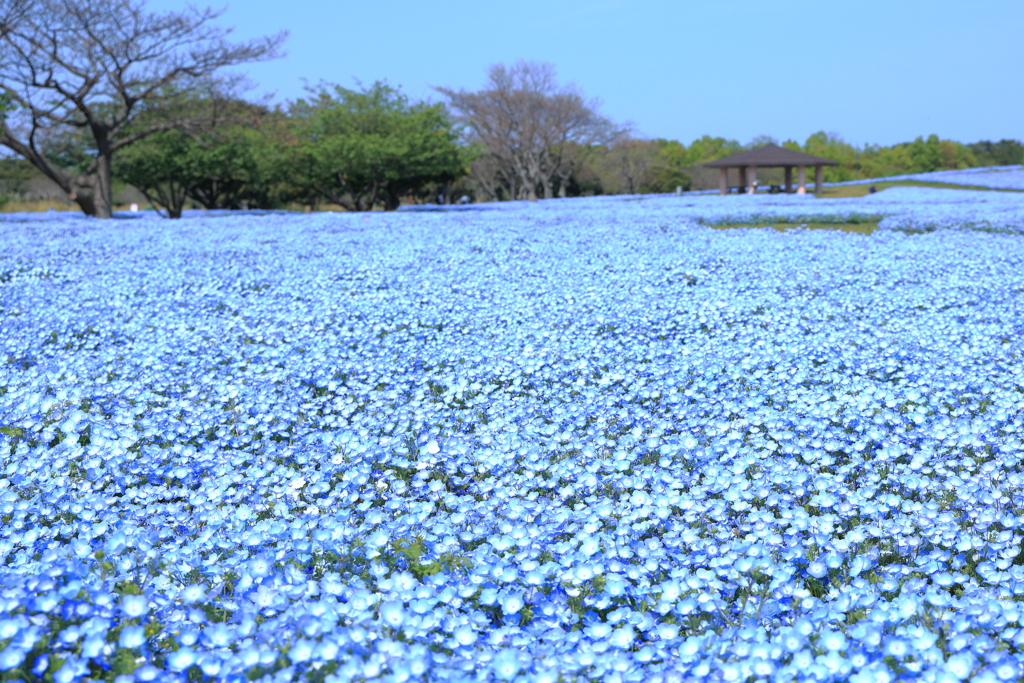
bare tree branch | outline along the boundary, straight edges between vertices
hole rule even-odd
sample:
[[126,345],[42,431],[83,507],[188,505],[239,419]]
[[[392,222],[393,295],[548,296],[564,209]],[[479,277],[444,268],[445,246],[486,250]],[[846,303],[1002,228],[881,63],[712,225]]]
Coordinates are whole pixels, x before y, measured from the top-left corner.
[[598,101],[587,101],[573,85],[557,85],[554,68],[549,64],[521,61],[510,67],[500,64],[491,67],[485,88],[477,92],[437,88],[449,101],[449,105],[471,132],[473,138],[485,147],[487,153],[474,167],[475,171],[492,173],[487,181],[477,180],[483,188],[500,183],[512,199],[522,198],[536,200],[539,192],[546,198],[554,197],[554,179],[560,179],[563,194],[566,180],[583,160],[587,148],[593,145],[611,143],[619,133],[611,122],[597,114]]

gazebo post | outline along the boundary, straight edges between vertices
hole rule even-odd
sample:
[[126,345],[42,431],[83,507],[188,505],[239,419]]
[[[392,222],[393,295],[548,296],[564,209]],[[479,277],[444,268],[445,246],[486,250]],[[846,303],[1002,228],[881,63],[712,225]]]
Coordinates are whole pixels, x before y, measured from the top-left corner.
[[806,194],[806,166],[802,165],[798,165],[798,185],[797,194]]
[[[838,165],[836,161],[769,144],[753,149],[746,150],[721,158],[704,162],[701,166],[707,169],[717,168],[719,172],[718,194],[728,194],[736,185],[732,179],[730,171],[735,167],[738,177],[738,187],[744,194],[755,194],[758,190],[758,168],[783,168],[785,176],[785,192],[790,193],[794,191],[793,169],[797,167],[799,175],[799,186],[795,191],[800,194],[807,194],[807,169],[812,166],[815,171],[815,192],[823,192],[823,167]],[[772,192],[778,191],[779,186],[772,186]]]

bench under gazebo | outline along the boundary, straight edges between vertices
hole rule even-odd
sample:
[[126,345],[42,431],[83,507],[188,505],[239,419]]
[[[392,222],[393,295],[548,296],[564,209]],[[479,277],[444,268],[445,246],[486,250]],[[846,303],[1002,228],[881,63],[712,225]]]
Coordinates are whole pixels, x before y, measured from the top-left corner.
[[729,168],[737,168],[739,173],[739,183],[737,187],[740,192],[754,193],[757,186],[757,167],[783,167],[785,172],[785,193],[792,192],[792,171],[795,166],[798,170],[798,186],[796,192],[802,194],[806,193],[806,167],[813,166],[815,170],[815,194],[821,191],[823,166],[836,166],[838,162],[769,144],[764,146],[734,154],[724,158],[704,163],[704,167],[719,168],[719,194],[726,195],[730,189],[728,174]]

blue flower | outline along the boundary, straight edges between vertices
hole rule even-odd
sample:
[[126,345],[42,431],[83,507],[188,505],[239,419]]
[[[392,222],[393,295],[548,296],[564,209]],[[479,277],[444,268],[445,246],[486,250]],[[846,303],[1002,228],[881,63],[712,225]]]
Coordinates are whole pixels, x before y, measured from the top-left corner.
[[168,654],[167,659],[168,666],[174,671],[182,671],[190,667],[197,662],[197,654],[190,648],[186,647],[182,647]]
[[18,648],[8,647],[0,653],[0,670],[5,671],[13,669],[21,665],[24,660],[27,652]]
[[847,637],[840,631],[827,631],[820,634],[818,640],[819,645],[825,649],[831,651],[837,651],[845,649],[847,645]]
[[118,643],[121,648],[133,649],[141,647],[145,644],[146,640],[144,628],[140,626],[125,626],[120,633]]
[[468,626],[458,626],[453,632],[453,637],[456,643],[461,646],[471,646],[477,639],[477,635],[475,630]]
[[517,613],[522,609],[524,605],[522,597],[519,593],[506,593],[500,598],[500,602],[502,610],[505,614],[512,614]]
[[57,683],[72,683],[88,673],[88,667],[85,660],[75,657],[67,657],[59,668],[53,672],[53,680]]
[[300,639],[293,645],[288,654],[290,660],[295,663],[301,663],[307,661],[312,657],[314,650],[313,644],[306,640]]
[[201,585],[195,584],[190,584],[182,589],[180,593],[180,597],[185,604],[193,604],[201,600],[205,597],[205,590]]
[[138,618],[146,614],[149,610],[146,597],[143,595],[126,595],[122,598],[121,605],[121,609],[125,616],[129,618]]
[[263,557],[255,557],[250,560],[247,567],[248,573],[254,577],[265,577],[269,575],[273,566],[271,561]]
[[633,643],[635,636],[635,632],[631,626],[624,626],[614,630],[608,640],[613,646],[624,649],[629,648]]
[[492,664],[492,668],[497,678],[504,680],[511,680],[520,670],[521,666],[518,652],[511,649],[503,649],[494,658]]
[[396,628],[402,625],[405,619],[405,613],[404,606],[401,602],[393,601],[388,601],[380,605],[379,611],[381,620],[389,626]]
[[199,666],[203,673],[208,676],[216,676],[223,670],[223,663],[220,658],[212,654],[208,653],[201,656],[199,662]]
[[974,655],[968,652],[962,652],[949,657],[945,664],[945,670],[959,680],[965,680],[970,676],[975,666],[976,662]]

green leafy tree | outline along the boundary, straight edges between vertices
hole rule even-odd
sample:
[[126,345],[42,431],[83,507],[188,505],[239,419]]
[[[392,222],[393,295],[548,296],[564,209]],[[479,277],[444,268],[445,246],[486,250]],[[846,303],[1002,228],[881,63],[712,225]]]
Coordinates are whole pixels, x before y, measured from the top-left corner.
[[994,143],[988,140],[980,141],[967,146],[974,157],[977,166],[992,166],[1024,164],[1024,144],[1019,141],[1010,139],[1003,139]]
[[940,145],[940,140],[937,135],[932,134],[926,139],[919,136],[909,146],[909,154],[912,165],[911,171],[918,173],[935,171],[942,169],[942,151]]
[[705,135],[689,144],[686,154],[686,165],[691,166],[703,162],[712,161],[742,151],[743,147],[738,141]]
[[[265,130],[260,125],[262,110],[259,106],[235,100],[218,103],[220,126],[190,133],[176,130],[155,133],[120,154],[114,165],[114,177],[135,186],[155,205],[162,207],[170,218],[178,218],[189,199],[208,209],[231,209],[267,206],[270,202],[270,190],[275,178],[275,165]],[[208,103],[197,101],[188,105],[199,109],[208,108]],[[143,119],[142,126],[150,123]],[[246,124],[238,123],[248,119]]]
[[840,166],[827,166],[823,168],[823,177],[826,182],[840,182],[855,179],[857,175],[858,161],[858,150],[835,133],[827,133],[823,131],[819,131],[808,137],[804,144],[802,151],[809,154],[838,162]]
[[688,171],[687,158],[687,149],[681,142],[673,140],[657,139],[653,143],[657,151],[655,157],[651,172],[651,180],[649,191],[661,193],[673,192],[677,187],[681,187],[684,191],[690,190],[692,183],[691,176]]
[[287,154],[287,165],[296,198],[312,203],[323,199],[352,211],[368,211],[378,204],[387,210],[397,209],[403,197],[417,194],[432,183],[450,183],[466,174],[471,160],[468,149],[459,143],[459,132],[441,104],[410,103],[406,96],[385,83],[378,82],[360,91],[327,84],[311,92],[312,97],[294,102],[289,109],[294,138]]
[[280,155],[274,140],[269,139],[266,130],[237,126],[224,131],[217,131],[215,135],[196,141],[192,155],[194,160],[192,168],[196,174],[188,196],[207,209],[234,209],[269,208],[277,202],[275,196],[280,173],[276,170]]
[[125,150],[116,157],[113,170],[115,177],[134,186],[141,191],[154,206],[161,207],[169,218],[179,218],[186,203],[196,177],[194,152],[197,146],[196,142],[182,131],[168,131],[155,134]]

